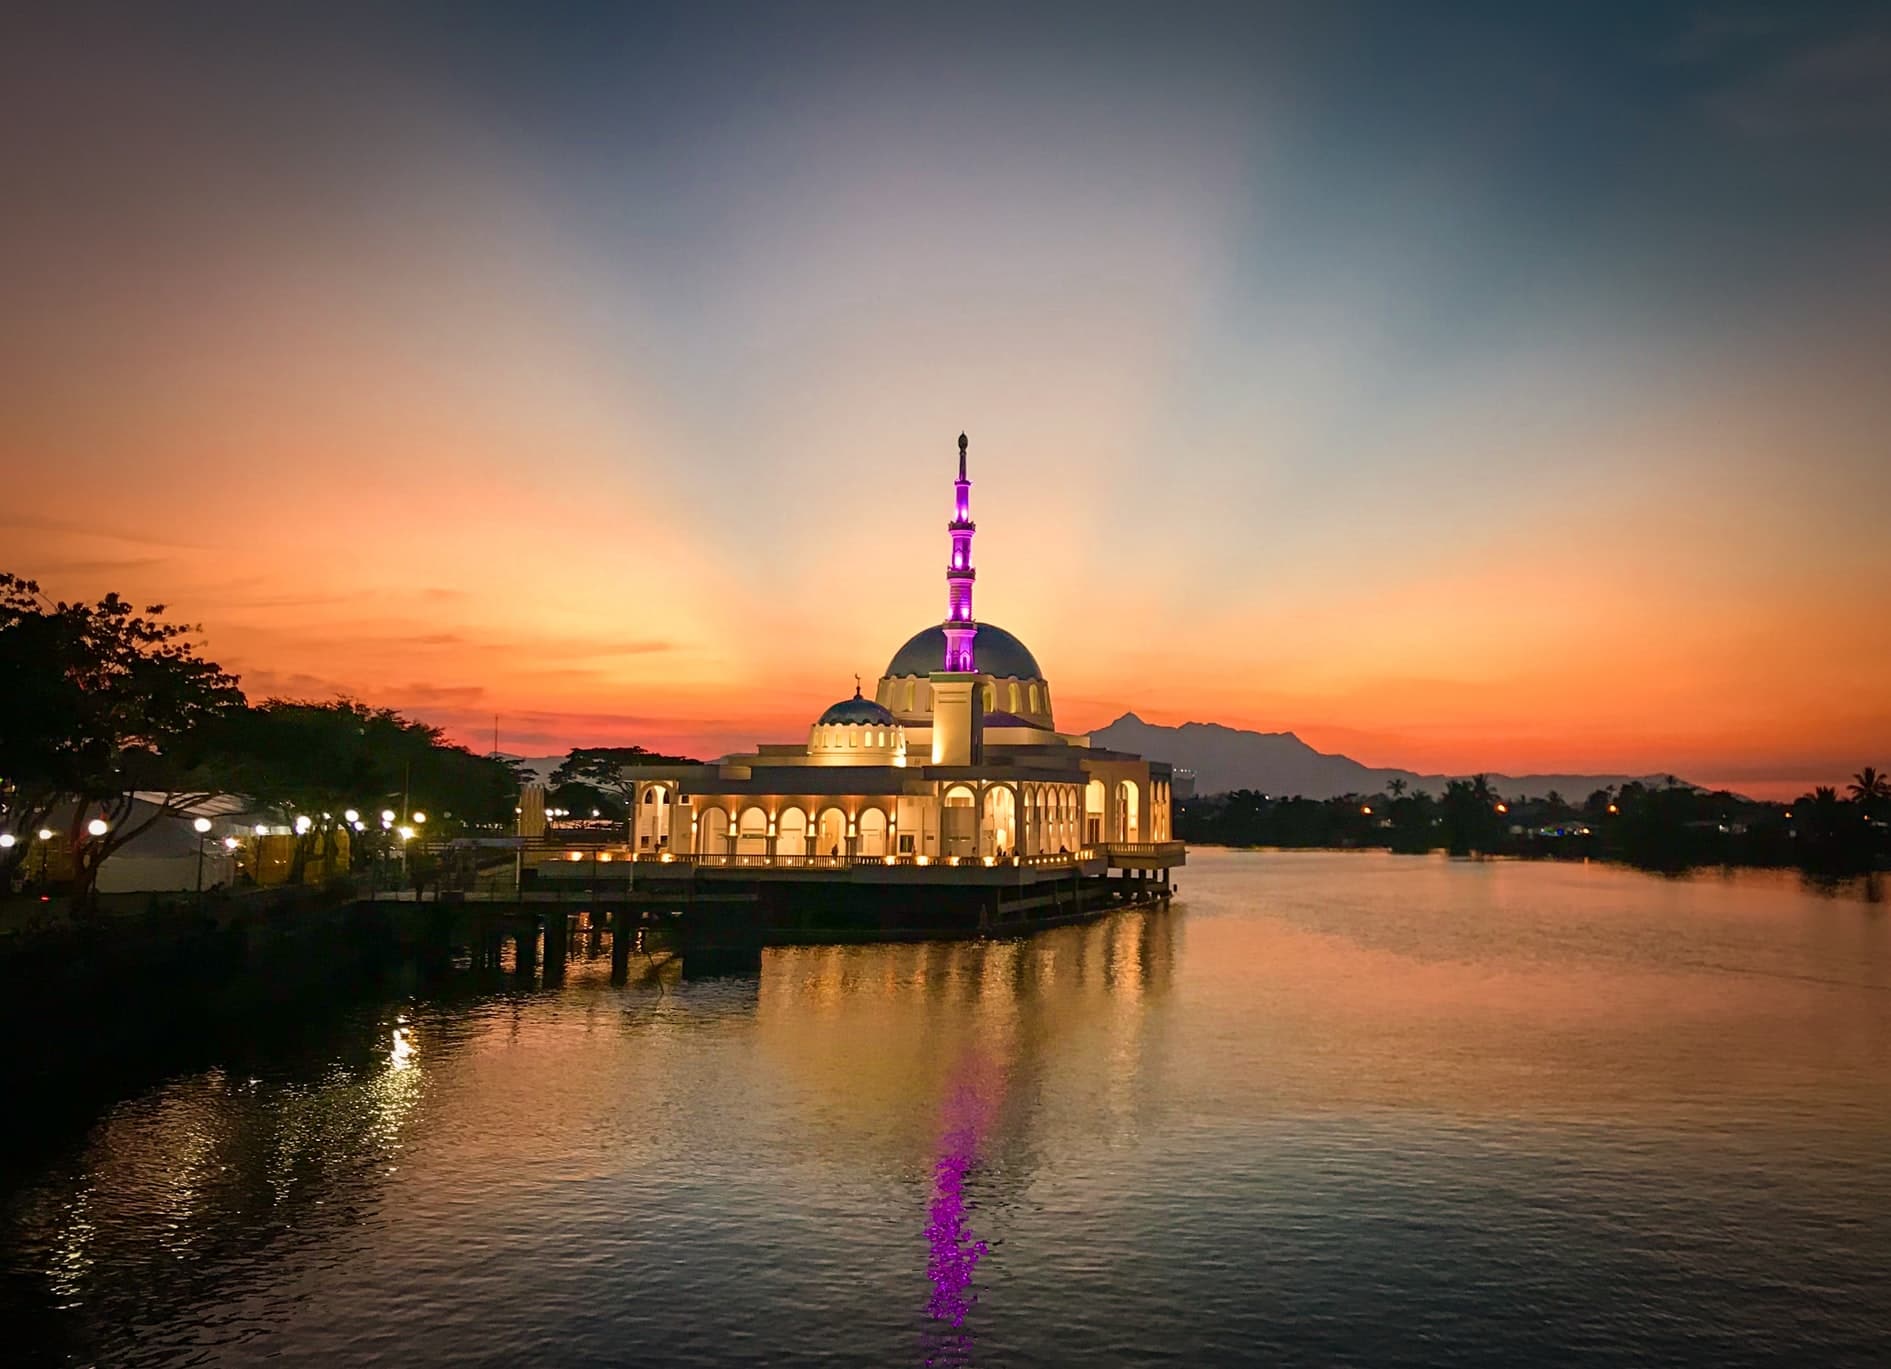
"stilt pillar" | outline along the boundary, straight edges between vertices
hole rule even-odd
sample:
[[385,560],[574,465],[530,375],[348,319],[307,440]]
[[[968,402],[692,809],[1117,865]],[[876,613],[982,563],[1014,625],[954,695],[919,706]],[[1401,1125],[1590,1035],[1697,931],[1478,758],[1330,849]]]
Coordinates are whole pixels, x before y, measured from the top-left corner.
[[635,936],[631,923],[632,907],[627,903],[616,910],[612,917],[611,931],[612,951],[612,983],[621,984],[627,982],[629,959]]

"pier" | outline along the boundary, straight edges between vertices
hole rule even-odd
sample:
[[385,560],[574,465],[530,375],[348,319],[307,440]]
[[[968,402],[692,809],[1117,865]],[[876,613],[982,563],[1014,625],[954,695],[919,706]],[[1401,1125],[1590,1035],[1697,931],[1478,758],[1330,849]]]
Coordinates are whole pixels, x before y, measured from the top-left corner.
[[464,948],[476,966],[496,967],[509,940],[521,973],[542,967],[548,982],[561,976],[575,936],[610,934],[614,977],[622,979],[636,948],[662,947],[687,957],[693,968],[749,966],[767,945],[1006,936],[1095,917],[1117,908],[1165,904],[1173,892],[1171,872],[1187,860],[1183,843],[1113,843],[1053,855],[934,860],[910,857],[648,856],[608,847],[520,841],[438,852],[444,873],[437,884],[369,890],[362,901],[387,913],[421,959],[444,960]]

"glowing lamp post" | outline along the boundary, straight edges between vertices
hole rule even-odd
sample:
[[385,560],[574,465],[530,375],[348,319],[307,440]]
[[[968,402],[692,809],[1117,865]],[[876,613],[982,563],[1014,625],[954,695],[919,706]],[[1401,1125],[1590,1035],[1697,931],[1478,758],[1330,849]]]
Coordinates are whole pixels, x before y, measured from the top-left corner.
[[203,891],[203,873],[205,846],[205,839],[213,824],[208,818],[200,816],[193,820],[192,827],[197,835],[196,890],[197,899],[201,903]]

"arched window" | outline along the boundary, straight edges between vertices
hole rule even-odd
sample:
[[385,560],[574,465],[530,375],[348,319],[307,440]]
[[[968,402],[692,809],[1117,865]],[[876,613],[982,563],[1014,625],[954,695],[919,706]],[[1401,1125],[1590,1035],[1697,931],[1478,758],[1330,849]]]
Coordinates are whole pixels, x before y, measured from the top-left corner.
[[791,806],[782,811],[778,819],[777,854],[781,856],[800,857],[810,854],[808,847],[808,817],[801,809]]
[[983,710],[988,713],[996,711],[995,698],[995,689],[992,684],[988,683],[983,686],[982,696],[983,700]]
[[1028,688],[1028,705],[1030,713],[1034,715],[1041,713],[1039,687],[1034,681]]
[[1009,684],[1007,692],[1008,696],[1007,708],[1011,713],[1016,714],[1020,712],[1022,707],[1021,693],[1019,684],[1014,681]]
[[905,686],[904,695],[904,711],[910,713],[914,710],[915,702],[915,682],[908,681]]

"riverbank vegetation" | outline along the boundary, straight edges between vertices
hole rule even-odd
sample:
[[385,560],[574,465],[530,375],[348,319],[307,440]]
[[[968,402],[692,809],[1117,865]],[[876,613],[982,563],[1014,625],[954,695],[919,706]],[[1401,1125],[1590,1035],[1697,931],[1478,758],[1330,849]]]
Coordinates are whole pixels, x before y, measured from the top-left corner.
[[425,813],[430,836],[483,826],[510,832],[520,780],[513,766],[447,742],[440,729],[348,699],[319,702],[272,698],[251,704],[235,676],[200,654],[190,627],[167,620],[160,604],[141,609],[111,593],[95,603],[50,602],[31,580],[0,572],[0,778],[0,890],[13,888],[37,866],[43,885],[48,868],[77,903],[91,895],[103,862],[161,823],[182,821],[224,798],[238,798],[244,810],[292,827],[294,875],[318,857],[327,870],[342,845],[356,866],[369,861]]
[[1554,792],[1540,797],[1503,797],[1484,776],[1452,781],[1436,796],[1394,782],[1385,792],[1320,800],[1272,796],[1249,790],[1192,799],[1177,806],[1176,832],[1183,840],[1236,846],[1377,847],[1410,854],[1440,849],[1459,854],[1610,858],[1653,869],[1680,869],[1703,865],[1795,866],[1816,872],[1844,873],[1891,868],[1891,780],[1869,765],[1855,774],[1845,791],[1823,786],[1791,803],[1771,803],[1687,785],[1671,776],[1659,786],[1630,783],[1572,800]]

